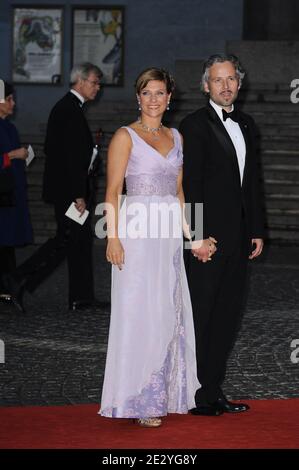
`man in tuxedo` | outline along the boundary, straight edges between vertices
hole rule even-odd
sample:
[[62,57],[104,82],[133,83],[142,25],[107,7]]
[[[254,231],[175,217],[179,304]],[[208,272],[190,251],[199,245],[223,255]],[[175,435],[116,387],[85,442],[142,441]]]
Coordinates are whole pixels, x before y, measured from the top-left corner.
[[48,122],[44,149],[46,156],[43,185],[43,197],[45,201],[54,204],[57,232],[55,238],[49,240],[38,249],[36,253],[18,268],[14,278],[18,280],[18,289],[13,284],[14,300],[16,305],[23,310],[22,295],[24,289],[32,292],[56,267],[66,256],[68,264],[69,286],[69,309],[74,310],[81,310],[91,306],[106,306],[95,302],[93,280],[91,212],[82,226],[64,215],[72,201],[82,216],[86,209],[90,210],[92,195],[90,191],[92,174],[90,166],[94,148],[92,136],[82,109],[86,101],[94,100],[100,88],[101,70],[95,65],[88,63],[83,63],[73,68],[71,72],[71,89],[65,96],[56,103],[50,114]]
[[[240,403],[233,403],[226,398],[221,388],[225,376],[227,360],[235,341],[237,331],[240,325],[242,304],[244,300],[247,262],[261,254],[263,247],[264,223],[259,184],[256,150],[256,128],[252,118],[234,107],[244,74],[238,59],[232,55],[213,55],[204,63],[202,82],[203,91],[209,96],[209,102],[207,106],[198,110],[184,118],[180,126],[184,142],[184,169],[183,184],[186,202],[194,207],[195,203],[203,203],[203,233],[200,240],[193,239],[190,250],[185,250],[185,261],[193,308],[196,343],[198,376],[201,386],[195,397],[196,407],[190,412],[197,415],[220,416],[223,412],[234,413],[249,410],[249,405]],[[217,241],[215,254],[211,255],[214,251],[211,237]],[[193,230],[195,221],[190,221]]]

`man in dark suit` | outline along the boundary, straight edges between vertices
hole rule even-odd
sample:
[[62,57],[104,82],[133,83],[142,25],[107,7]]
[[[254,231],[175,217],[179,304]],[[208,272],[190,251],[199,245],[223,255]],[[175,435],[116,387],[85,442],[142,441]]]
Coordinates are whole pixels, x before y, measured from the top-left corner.
[[[185,250],[185,259],[193,309],[196,342],[198,375],[201,386],[195,396],[196,406],[191,412],[197,415],[217,416],[225,412],[233,413],[245,411],[250,407],[246,404],[229,402],[221,388],[225,375],[227,360],[234,343],[241,317],[241,309],[244,298],[247,262],[261,254],[263,247],[264,223],[259,184],[256,156],[256,130],[253,118],[233,107],[244,75],[240,64],[236,56],[213,55],[204,64],[202,83],[203,89],[210,99],[207,106],[189,115],[181,122],[180,129],[184,142],[184,169],[183,184],[186,202],[194,207],[195,203],[203,203],[203,219],[202,236],[200,240],[193,239],[190,250]],[[210,237],[214,238],[218,243],[216,252]],[[196,231],[194,217],[191,221],[192,229]]]
[[[90,306],[95,306],[94,295],[92,257],[92,245],[91,212],[82,226],[64,215],[72,201],[82,216],[86,209],[90,209],[92,196],[90,189],[91,170],[90,166],[94,148],[92,136],[82,108],[86,101],[94,100],[100,88],[101,70],[95,65],[88,63],[84,63],[74,67],[71,73],[71,89],[62,99],[58,101],[51,111],[48,121],[45,144],[45,152],[46,156],[43,186],[43,198],[54,205],[57,230],[55,238],[49,240],[30,258],[18,268],[15,276],[22,288],[32,292],[52,271],[67,256],[69,280],[69,306],[71,310],[82,310]],[[20,290],[15,289],[16,294],[14,298],[16,305],[22,309]]]

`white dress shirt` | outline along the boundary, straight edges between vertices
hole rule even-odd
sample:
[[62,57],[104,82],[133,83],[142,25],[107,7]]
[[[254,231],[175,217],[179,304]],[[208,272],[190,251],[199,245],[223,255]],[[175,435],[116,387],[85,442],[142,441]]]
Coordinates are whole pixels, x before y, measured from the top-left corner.
[[82,107],[85,101],[83,97],[75,90],[74,89],[70,89],[70,92],[74,94],[80,101],[81,103],[81,107]]
[[[246,146],[244,138],[241,130],[238,123],[229,118],[224,121],[222,111],[223,108],[215,103],[210,99],[210,104],[215,110],[220,119],[229,135],[231,139],[236,151],[239,169],[241,185],[242,185],[245,164],[246,150]],[[232,104],[232,112],[234,108]]]

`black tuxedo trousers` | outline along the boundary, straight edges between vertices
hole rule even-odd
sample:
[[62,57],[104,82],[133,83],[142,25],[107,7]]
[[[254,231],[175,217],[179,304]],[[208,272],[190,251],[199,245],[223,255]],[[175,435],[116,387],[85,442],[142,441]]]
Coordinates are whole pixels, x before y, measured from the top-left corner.
[[197,392],[195,398],[197,405],[206,405],[215,401],[223,395],[221,388],[222,383],[225,377],[226,365],[230,352],[234,344],[235,338],[241,322],[241,314],[247,274],[248,246],[246,232],[242,222],[239,235],[232,252],[228,254],[221,253],[221,248],[212,256],[212,260],[204,263],[192,255],[191,250],[185,250],[184,256],[193,310],[195,334],[198,378],[202,386]]
[[69,302],[78,301],[92,301],[94,298],[92,252],[92,242],[93,240],[91,227],[90,214],[82,226],[65,216],[65,212],[70,205],[65,203],[57,203],[54,205],[57,228],[56,236],[45,243],[26,261],[17,269],[17,278],[24,283],[25,289],[32,292],[48,277],[65,258],[67,258],[69,281]]

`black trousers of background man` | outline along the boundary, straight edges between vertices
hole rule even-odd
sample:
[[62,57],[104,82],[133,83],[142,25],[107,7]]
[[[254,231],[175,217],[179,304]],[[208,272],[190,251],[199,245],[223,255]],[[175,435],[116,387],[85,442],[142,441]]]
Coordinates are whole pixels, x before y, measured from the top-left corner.
[[22,282],[26,290],[33,292],[56,268],[67,257],[69,284],[69,302],[80,301],[94,301],[94,295],[93,268],[92,259],[92,243],[93,239],[91,225],[91,219],[90,214],[83,225],[76,223],[64,215],[70,204],[55,204],[55,215],[57,226],[56,236],[45,243],[27,260],[17,268],[16,275],[17,279]]
[[0,246],[0,294],[9,294],[9,292],[5,285],[5,282],[3,282],[3,278],[9,274],[11,274],[16,268],[16,264],[15,247],[9,246],[10,247],[4,246]]
[[185,250],[185,262],[193,310],[196,345],[196,350],[198,377],[202,387],[196,393],[195,400],[197,406],[205,406],[214,402],[223,395],[221,388],[225,375],[227,361],[235,340],[240,324],[247,274],[248,252],[248,244],[245,237],[244,229],[241,229],[239,239],[232,253],[228,255],[221,254],[221,243],[218,242],[216,253],[212,256],[212,260],[204,263],[193,256],[190,250]]

